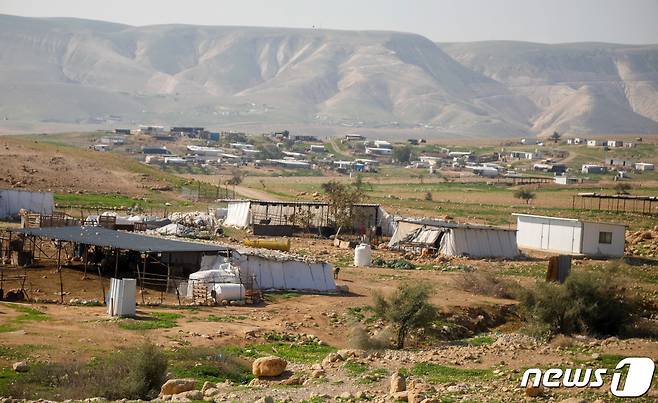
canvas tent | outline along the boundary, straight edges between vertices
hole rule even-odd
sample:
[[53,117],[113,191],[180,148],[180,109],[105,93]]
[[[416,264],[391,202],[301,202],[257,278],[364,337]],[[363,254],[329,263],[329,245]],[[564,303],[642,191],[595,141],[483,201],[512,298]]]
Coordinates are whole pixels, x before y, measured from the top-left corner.
[[270,253],[269,257],[250,250],[241,250],[231,253],[231,263],[239,268],[241,283],[250,284],[254,279],[258,288],[265,290],[290,290],[324,292],[332,292],[336,290],[332,266],[325,262],[312,262],[303,260],[290,255],[279,253]]
[[389,243],[389,247],[393,249],[421,249],[425,248],[434,249],[440,253],[447,256],[494,257],[513,258],[519,255],[515,231],[487,226],[469,225],[439,220],[399,220],[398,225]]
[[29,212],[38,213],[45,215],[52,215],[54,208],[54,204],[53,193],[49,192],[37,192],[18,190],[14,190],[0,189],[0,219],[3,219],[18,216],[20,210],[23,209]]

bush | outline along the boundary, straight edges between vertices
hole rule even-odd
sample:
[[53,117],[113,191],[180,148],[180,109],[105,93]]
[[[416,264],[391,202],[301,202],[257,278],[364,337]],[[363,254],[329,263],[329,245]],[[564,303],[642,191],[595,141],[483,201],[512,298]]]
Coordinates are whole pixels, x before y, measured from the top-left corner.
[[455,286],[460,289],[474,294],[483,295],[499,298],[503,298],[512,299],[517,297],[519,284],[511,281],[504,280],[488,272],[468,272],[454,278],[454,282]]
[[614,267],[607,269],[602,273],[576,272],[571,274],[563,285],[540,282],[522,297],[522,305],[532,333],[536,335],[550,336],[558,334],[586,334],[598,336],[618,335],[634,325],[638,318],[641,308],[634,297],[628,294]]
[[406,337],[410,331],[427,326],[437,317],[437,312],[435,307],[429,303],[429,297],[432,290],[430,285],[426,283],[408,283],[400,285],[395,293],[387,298],[378,294],[375,295],[375,304],[374,309],[375,313],[396,327],[395,347],[399,349],[403,348]]
[[361,326],[355,326],[351,328],[348,337],[348,342],[351,348],[352,348],[370,351],[378,351],[390,348],[391,344],[390,342],[391,338],[390,332],[386,329],[372,336]]
[[158,395],[162,385],[166,380],[168,362],[164,354],[157,347],[150,343],[145,343],[141,346],[127,349],[100,359],[95,359],[86,365],[78,362],[49,364],[37,364],[25,375],[9,386],[9,395],[31,399],[35,398],[80,399],[97,396],[112,400],[123,399],[153,399]]

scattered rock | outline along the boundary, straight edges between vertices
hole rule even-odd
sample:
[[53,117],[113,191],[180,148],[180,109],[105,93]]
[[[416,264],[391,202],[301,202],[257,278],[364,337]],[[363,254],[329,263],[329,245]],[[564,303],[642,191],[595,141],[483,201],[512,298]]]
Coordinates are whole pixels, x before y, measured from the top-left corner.
[[402,392],[398,392],[391,395],[394,401],[408,401],[408,392],[406,391],[400,391]]
[[391,374],[390,381],[389,395],[394,395],[399,392],[405,391],[406,389],[406,382],[405,378],[398,373]]
[[255,403],[275,403],[274,399],[270,396],[265,396],[267,397],[263,397],[255,401]]
[[29,366],[26,361],[21,361],[13,364],[12,367],[14,371],[23,373],[29,371]]
[[544,391],[542,386],[536,387],[532,386],[528,386],[525,390],[525,396],[530,397],[537,397],[542,396]]

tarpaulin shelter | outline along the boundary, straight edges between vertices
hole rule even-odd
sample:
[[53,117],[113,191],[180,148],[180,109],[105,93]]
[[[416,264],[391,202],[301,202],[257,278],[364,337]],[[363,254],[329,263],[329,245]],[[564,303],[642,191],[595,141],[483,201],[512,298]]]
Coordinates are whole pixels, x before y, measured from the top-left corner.
[[54,202],[53,193],[49,192],[36,192],[20,190],[16,190],[0,189],[0,219],[3,219],[18,216],[20,210],[23,209],[28,212],[39,213],[45,215],[51,215],[54,210]]
[[516,241],[516,232],[512,230],[480,225],[462,224],[439,220],[399,220],[397,227],[389,243],[389,247],[393,249],[420,249],[424,248],[433,249],[446,256],[494,257],[515,258],[519,253]]
[[239,268],[241,283],[250,284],[255,280],[257,287],[264,290],[289,290],[323,292],[332,292],[336,290],[336,286],[333,276],[333,268],[329,263],[323,262],[306,261],[286,254],[275,254],[268,252],[269,256],[263,256],[253,252],[242,250],[231,253],[231,263]]
[[[328,203],[315,201],[280,201],[258,200],[228,200],[228,210],[224,225],[242,228],[251,227],[254,233],[258,235],[281,236],[290,236],[296,231],[320,232],[325,235],[330,235],[336,233],[335,215]],[[378,204],[354,204],[352,208],[352,222],[349,228],[342,228],[346,232],[354,232],[362,234],[374,228],[381,234],[385,226],[386,232],[390,232],[390,220]]]

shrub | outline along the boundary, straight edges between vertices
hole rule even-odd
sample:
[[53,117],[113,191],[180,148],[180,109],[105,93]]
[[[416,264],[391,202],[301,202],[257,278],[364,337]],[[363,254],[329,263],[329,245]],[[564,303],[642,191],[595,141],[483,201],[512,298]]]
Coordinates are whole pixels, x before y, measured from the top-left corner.
[[391,345],[390,341],[391,337],[390,331],[386,329],[372,336],[361,326],[353,326],[348,335],[348,343],[352,348],[370,351],[376,350],[376,351],[388,349]]
[[522,297],[522,306],[533,333],[543,333],[548,336],[559,334],[619,335],[627,328],[631,327],[637,320],[641,309],[635,298],[628,293],[622,282],[616,274],[616,269],[612,267],[607,269],[602,273],[580,272],[571,273],[563,285],[540,282]]
[[426,283],[409,283],[400,285],[395,293],[388,298],[378,294],[375,295],[375,303],[374,312],[396,327],[395,347],[399,349],[403,348],[406,337],[410,331],[429,325],[437,315],[436,308],[429,303],[429,296],[432,290],[430,285]]
[[460,289],[474,294],[483,295],[499,298],[504,298],[511,299],[516,297],[518,293],[519,284],[511,281],[505,280],[488,272],[469,272],[455,277],[454,282],[455,286]]
[[26,398],[49,397],[61,400],[65,398],[74,399],[80,399],[97,396],[112,400],[121,399],[151,399],[157,396],[162,385],[166,380],[167,367],[168,363],[166,357],[157,347],[150,343],[145,343],[140,346],[124,350],[106,357],[94,359],[89,363],[85,364],[78,362],[47,364],[37,364],[25,375],[9,386],[9,394]]
[[429,191],[427,191],[424,198],[427,201],[432,201],[433,199],[432,193]]

